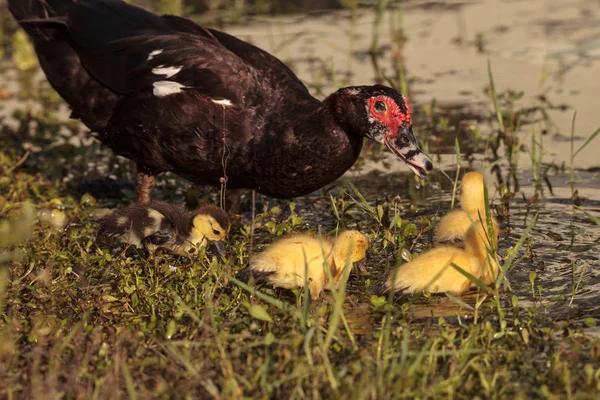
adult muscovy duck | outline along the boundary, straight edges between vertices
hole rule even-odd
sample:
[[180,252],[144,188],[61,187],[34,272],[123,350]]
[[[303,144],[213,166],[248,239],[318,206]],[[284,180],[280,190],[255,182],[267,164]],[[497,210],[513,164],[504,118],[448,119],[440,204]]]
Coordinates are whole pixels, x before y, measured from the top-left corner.
[[365,137],[383,143],[418,175],[423,176],[432,170],[432,162],[419,148],[413,132],[409,105],[399,92],[381,85],[344,87],[321,101],[312,97],[306,87],[285,64],[265,51],[220,31],[202,27],[186,19],[170,15],[160,16],[117,0],[8,0],[10,10],[32,39],[41,65],[50,83],[72,108],[72,115],[98,134],[100,141],[116,153],[137,161],[136,189],[139,202],[148,203],[156,174],[171,171],[197,184],[220,185],[225,177],[229,189],[250,188],[270,197],[289,198],[312,192],[340,177],[358,158]]

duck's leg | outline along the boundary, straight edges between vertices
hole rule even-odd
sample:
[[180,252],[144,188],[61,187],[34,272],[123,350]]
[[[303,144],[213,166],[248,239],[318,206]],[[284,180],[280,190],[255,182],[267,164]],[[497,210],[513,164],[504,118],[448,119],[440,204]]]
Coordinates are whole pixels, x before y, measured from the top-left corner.
[[138,163],[137,165],[137,169],[135,187],[136,195],[137,199],[137,203],[142,204],[148,204],[151,199],[151,193],[155,185],[155,179],[154,174],[149,168],[142,164]]

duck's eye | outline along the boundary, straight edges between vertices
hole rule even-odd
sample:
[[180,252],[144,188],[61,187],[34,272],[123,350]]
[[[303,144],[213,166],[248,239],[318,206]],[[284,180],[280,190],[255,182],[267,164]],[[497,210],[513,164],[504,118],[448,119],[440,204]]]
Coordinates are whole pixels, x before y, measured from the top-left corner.
[[213,229],[213,233],[216,235],[220,235],[220,231],[219,231],[215,229]]
[[374,108],[377,113],[383,114],[387,111],[387,107],[384,101],[377,101],[374,106]]

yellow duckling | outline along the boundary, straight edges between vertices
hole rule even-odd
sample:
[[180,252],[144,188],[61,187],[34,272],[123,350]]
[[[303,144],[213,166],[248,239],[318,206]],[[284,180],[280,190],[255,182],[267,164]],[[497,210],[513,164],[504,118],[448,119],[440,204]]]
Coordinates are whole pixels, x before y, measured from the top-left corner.
[[178,254],[184,254],[194,247],[205,247],[208,241],[212,242],[220,253],[224,255],[225,249],[221,241],[227,236],[230,226],[227,214],[220,208],[210,205],[205,205],[192,212],[182,206],[158,201],[152,201],[147,204],[134,204],[115,211],[101,220],[99,234],[105,236],[119,236],[122,242],[139,247],[143,246],[152,251],[158,248],[166,248]]
[[[385,284],[385,291],[390,291],[392,284],[396,291],[410,294],[426,290],[435,293],[444,292],[459,295],[467,291],[471,286],[472,282],[450,264],[454,264],[487,284],[494,282],[498,272],[499,266],[494,253],[489,252],[490,247],[489,238],[485,226],[480,222],[469,228],[465,236],[465,249],[454,246],[441,246],[430,250],[398,268],[397,271],[391,273]],[[497,243],[499,232],[498,228],[494,225],[494,243]]]
[[[481,216],[485,224],[486,216],[486,207],[484,193],[484,176],[478,172],[469,172],[462,178],[460,201],[462,209],[449,212],[439,222],[436,227],[434,240],[436,244],[453,241],[461,241],[465,240],[467,231],[472,227],[472,223],[468,216],[474,221],[479,221]],[[499,229],[496,219],[492,216],[492,221],[495,231]]]
[[[350,273],[351,267],[345,268],[348,262],[355,263],[365,259],[368,246],[368,239],[358,231],[349,230],[342,233],[335,239],[325,237],[321,239],[306,235],[295,235],[278,241],[262,252],[252,257],[248,266],[236,274],[238,278],[246,280],[252,277],[257,281],[264,281],[274,286],[289,289],[297,287],[304,287],[306,277],[312,299],[318,299],[328,281],[325,261],[329,267],[334,281],[337,285],[344,275]],[[359,263],[359,268],[364,271],[364,266]]]

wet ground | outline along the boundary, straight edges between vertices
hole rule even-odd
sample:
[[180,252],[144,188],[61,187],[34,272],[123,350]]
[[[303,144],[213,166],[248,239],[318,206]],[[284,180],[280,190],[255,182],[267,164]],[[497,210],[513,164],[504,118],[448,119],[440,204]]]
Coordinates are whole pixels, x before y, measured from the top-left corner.
[[[600,319],[600,225],[600,189],[598,141],[584,148],[574,160],[574,186],[570,182],[571,120],[576,110],[575,149],[600,125],[597,98],[600,88],[600,2],[559,0],[533,1],[488,0],[476,2],[430,2],[410,1],[403,7],[384,12],[379,23],[374,10],[329,11],[308,16],[254,17],[242,26],[228,26],[223,29],[270,51],[291,65],[317,97],[322,97],[340,85],[366,84],[389,79],[399,84],[397,64],[401,61],[416,119],[416,130],[441,169],[454,177],[455,159],[452,146],[457,135],[464,153],[463,168],[485,170],[492,193],[494,208],[499,212],[503,230],[499,252],[504,255],[516,242],[536,212],[539,219],[520,254],[520,259],[508,277],[521,306],[547,307],[553,319]],[[76,193],[91,192],[103,208],[131,201],[132,163],[110,155],[76,125],[63,126],[69,111],[50,95],[49,106],[37,101],[28,104],[34,112],[49,111],[58,122],[44,133],[35,122],[16,131],[24,147],[33,151],[22,167],[62,181]],[[431,175],[423,184],[416,181],[406,167],[377,146],[367,146],[363,156],[341,181],[351,180],[371,204],[382,204],[400,195],[404,219],[438,215],[450,209],[451,182],[439,172]],[[517,157],[508,163],[504,146],[499,147],[498,156],[505,157],[494,172],[487,168],[494,159],[488,142],[480,138],[494,137],[498,130],[489,93],[488,59],[492,66],[497,92],[505,94],[504,108],[507,118],[523,110],[522,119],[513,133]],[[376,257],[368,266],[370,275],[352,280],[349,301],[364,304],[398,256]],[[328,197],[322,191],[298,200],[298,213],[311,228],[321,224],[326,231],[335,227]],[[20,119],[10,116],[24,105],[17,96],[24,75],[7,65],[0,86],[12,95],[0,102],[0,113],[5,127],[18,128]],[[197,193],[175,177],[161,179],[158,197],[191,203]],[[456,314],[458,306],[442,296],[438,301],[411,308],[417,318]],[[418,251],[430,238],[421,236],[412,251]],[[361,227],[360,212],[346,224]],[[533,143],[542,143],[536,158],[531,156]],[[516,193],[506,202],[501,198],[508,190]],[[332,189],[334,195],[340,194],[340,186]],[[268,201],[259,197],[259,208]],[[536,274],[532,291],[531,272]]]

